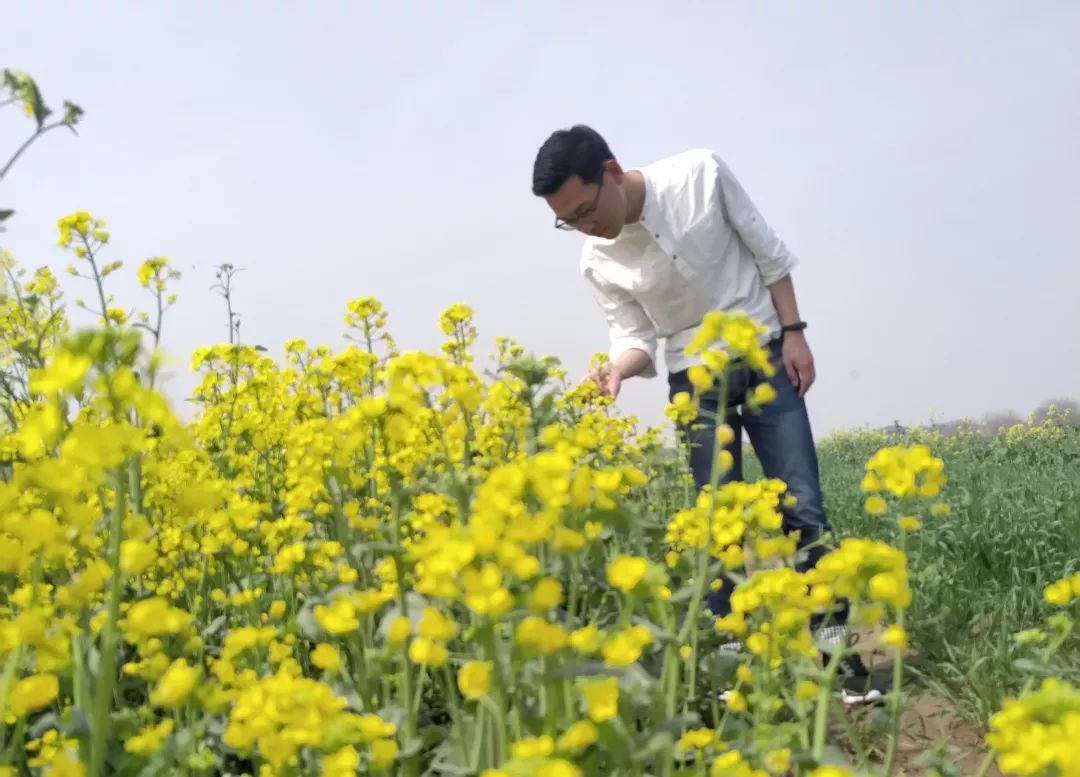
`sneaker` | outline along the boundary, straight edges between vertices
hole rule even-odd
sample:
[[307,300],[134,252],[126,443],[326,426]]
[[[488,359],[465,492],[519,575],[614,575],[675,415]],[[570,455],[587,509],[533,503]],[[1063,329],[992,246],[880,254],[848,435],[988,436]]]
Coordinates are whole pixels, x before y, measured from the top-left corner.
[[[837,667],[839,682],[838,694],[844,704],[850,706],[875,703],[883,699],[890,689],[890,679],[868,670],[857,650],[849,650],[842,655]],[[821,630],[816,636],[822,656],[823,666],[827,666],[834,651],[842,645],[844,631],[844,627],[829,627]],[[851,634],[847,640],[847,647],[853,647],[858,641],[858,634]]]
[[[854,706],[879,702],[885,697],[891,686],[891,678],[870,671],[865,665],[857,651],[851,650],[841,657],[837,669],[839,684],[837,695],[845,706]],[[827,666],[832,654],[842,643],[845,629],[841,627],[827,627],[816,634],[823,666]],[[719,648],[724,651],[738,652],[743,646],[737,641],[723,644]],[[718,696],[721,703],[726,703],[730,694],[730,688],[719,692]],[[858,642],[858,634],[851,634],[847,640],[847,645],[851,647]]]

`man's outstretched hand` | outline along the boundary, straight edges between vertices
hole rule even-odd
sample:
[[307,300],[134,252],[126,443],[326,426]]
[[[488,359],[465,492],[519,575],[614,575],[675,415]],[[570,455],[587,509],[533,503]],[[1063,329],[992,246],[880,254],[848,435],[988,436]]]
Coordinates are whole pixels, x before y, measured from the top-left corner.
[[621,385],[622,379],[618,369],[615,368],[612,364],[608,363],[597,369],[591,369],[586,375],[584,380],[594,382],[598,385],[599,393],[603,396],[609,396],[613,398],[617,398]]
[[598,368],[590,369],[583,381],[592,381],[597,385],[601,395],[617,398],[623,381],[644,373],[652,367],[652,357],[645,351],[638,348],[631,348],[621,352],[615,360],[607,362]]
[[787,374],[799,397],[804,397],[809,390],[816,377],[813,356],[802,332],[794,332],[785,334],[782,346],[782,362]]

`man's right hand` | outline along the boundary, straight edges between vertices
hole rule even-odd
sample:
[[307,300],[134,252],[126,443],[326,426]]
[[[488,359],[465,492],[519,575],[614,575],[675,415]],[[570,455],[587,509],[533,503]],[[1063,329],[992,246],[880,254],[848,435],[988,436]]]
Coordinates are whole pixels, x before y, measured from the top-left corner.
[[591,369],[587,374],[584,381],[592,381],[597,384],[599,391],[602,396],[609,396],[613,398],[617,398],[621,385],[622,378],[618,369],[609,363],[598,369]]
[[622,381],[641,374],[651,367],[651,360],[648,353],[638,348],[631,348],[621,353],[614,361],[607,362],[598,369],[593,367],[587,374],[585,380],[590,380],[597,384],[601,395],[616,398],[620,390]]

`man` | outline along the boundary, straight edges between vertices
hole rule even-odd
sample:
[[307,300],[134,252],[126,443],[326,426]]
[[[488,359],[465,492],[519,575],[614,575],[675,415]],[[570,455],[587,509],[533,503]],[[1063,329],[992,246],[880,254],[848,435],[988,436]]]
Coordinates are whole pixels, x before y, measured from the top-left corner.
[[[720,414],[714,392],[702,397],[697,429],[687,431],[692,475],[699,490],[708,482],[716,438],[713,418],[723,416],[735,435],[727,447],[735,463],[724,480],[742,479],[742,433],[744,428],[767,477],[782,478],[797,503],[784,511],[784,531],[799,530],[800,570],[812,567],[826,550],[821,541],[831,530],[824,512],[815,447],[804,399],[815,380],[814,362],[799,314],[791,273],[797,260],[763,218],[721,157],[707,150],[690,150],[637,169],[623,169],[603,138],[590,127],[579,125],[553,133],[540,148],[533,167],[533,194],[544,198],[556,215],[556,228],[579,231],[588,236],[581,253],[581,270],[608,322],[611,356],[603,370],[589,375],[606,395],[617,396],[625,379],[657,376],[658,340],[663,340],[670,398],[691,388],[684,349],[710,310],[743,311],[767,329],[767,346],[778,369],[771,380],[743,365],[733,370],[726,409]],[[840,662],[844,677],[842,696],[851,703],[881,698],[883,687],[869,674],[856,652]],[[758,411],[742,411],[748,393],[767,380],[775,391],[775,398]],[[708,604],[716,616],[729,613],[732,584],[727,578]],[[813,624],[820,642],[836,648],[842,628],[835,625],[825,629],[819,617]],[[847,619],[846,607],[831,618],[842,625]]]

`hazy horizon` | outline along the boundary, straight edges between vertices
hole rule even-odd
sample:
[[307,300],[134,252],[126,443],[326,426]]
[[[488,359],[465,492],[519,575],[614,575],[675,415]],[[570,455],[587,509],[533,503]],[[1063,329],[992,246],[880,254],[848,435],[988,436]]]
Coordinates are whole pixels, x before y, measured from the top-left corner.
[[[296,337],[341,348],[345,301],[370,294],[386,303],[391,330],[402,348],[437,348],[439,311],[458,301],[476,309],[479,360],[506,334],[536,353],[557,355],[575,378],[608,343],[604,322],[577,270],[581,235],[556,232],[547,206],[528,191],[537,145],[555,128],[585,121],[605,135],[625,167],[695,147],[712,147],[727,161],[765,216],[801,260],[793,278],[819,377],[807,399],[816,432],[1030,411],[1047,399],[1080,397],[1080,351],[1069,340],[1080,274],[1080,4],[1058,1],[1025,6],[967,1],[934,8],[835,2],[813,8],[795,3],[655,6],[651,4],[461,3],[450,15],[423,3],[264,5],[10,4],[5,13],[8,47],[0,65],[34,75],[54,111],[67,97],[87,110],[78,137],[54,132],[29,150],[0,186],[0,206],[17,210],[0,242],[23,266],[51,265],[70,300],[91,291],[62,272],[73,257],[56,247],[56,219],[83,208],[107,220],[114,239],[102,259],[126,261],[110,282],[119,304],[147,304],[133,274],[143,258],[164,254],[183,274],[163,345],[178,363],[167,391],[179,410],[194,382],[186,370],[193,348],[227,339],[224,308],[209,288],[222,261],[243,267],[236,294],[244,338],[279,354],[283,341]],[[648,424],[660,422],[668,387],[661,377],[627,382],[618,406]],[[31,130],[31,122],[11,107],[0,113],[0,163]]]

